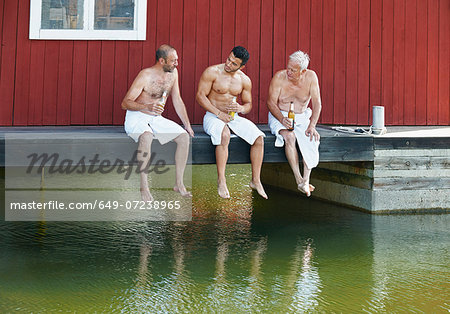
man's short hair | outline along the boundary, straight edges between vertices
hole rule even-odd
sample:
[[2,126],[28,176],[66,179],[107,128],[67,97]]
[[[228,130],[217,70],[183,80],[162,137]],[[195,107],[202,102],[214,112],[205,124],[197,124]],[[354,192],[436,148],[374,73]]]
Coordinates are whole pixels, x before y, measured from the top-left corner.
[[156,61],[157,63],[159,59],[162,58],[166,61],[167,61],[167,58],[170,51],[175,50],[175,48],[167,44],[163,44],[157,49],[156,54]]
[[302,51],[299,50],[291,54],[289,57],[290,60],[300,65],[301,70],[304,70],[308,68],[309,63],[310,59],[308,55]]
[[244,47],[240,46],[237,46],[232,49],[232,52],[236,58],[238,58],[242,60],[241,66],[245,65],[249,59],[250,56],[249,53]]

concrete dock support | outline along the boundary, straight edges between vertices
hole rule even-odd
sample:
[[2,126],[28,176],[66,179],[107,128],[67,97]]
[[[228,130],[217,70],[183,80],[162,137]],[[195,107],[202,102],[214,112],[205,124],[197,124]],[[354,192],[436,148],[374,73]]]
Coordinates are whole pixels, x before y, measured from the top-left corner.
[[[336,162],[322,162],[312,171],[311,182],[317,188],[312,194],[312,197],[375,213],[416,212],[435,211],[450,212],[450,149],[374,149],[374,161]],[[297,192],[294,178],[288,163],[264,163],[262,173],[263,184]]]

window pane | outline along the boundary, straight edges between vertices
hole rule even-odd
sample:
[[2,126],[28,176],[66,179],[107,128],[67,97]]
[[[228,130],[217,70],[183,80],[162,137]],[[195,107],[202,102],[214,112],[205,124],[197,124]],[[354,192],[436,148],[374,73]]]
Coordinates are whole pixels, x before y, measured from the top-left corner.
[[42,29],[83,29],[83,10],[84,0],[42,0],[41,28]]
[[95,29],[112,30],[134,30],[134,14],[135,0],[95,0],[95,18],[94,27]]

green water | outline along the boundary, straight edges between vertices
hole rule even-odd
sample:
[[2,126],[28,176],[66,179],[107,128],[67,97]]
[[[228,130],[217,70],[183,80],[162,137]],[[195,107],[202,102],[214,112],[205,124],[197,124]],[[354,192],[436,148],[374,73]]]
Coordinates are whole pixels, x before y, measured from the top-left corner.
[[193,168],[193,220],[189,222],[0,222],[0,312],[22,311],[27,312],[156,312],[225,313],[250,312],[283,313],[320,312],[407,312],[448,313],[450,309],[450,215],[411,215],[375,216],[267,188],[269,200],[265,201],[246,186],[250,179],[249,166],[228,166],[228,181],[232,200],[220,200],[216,194],[215,167],[206,165]]

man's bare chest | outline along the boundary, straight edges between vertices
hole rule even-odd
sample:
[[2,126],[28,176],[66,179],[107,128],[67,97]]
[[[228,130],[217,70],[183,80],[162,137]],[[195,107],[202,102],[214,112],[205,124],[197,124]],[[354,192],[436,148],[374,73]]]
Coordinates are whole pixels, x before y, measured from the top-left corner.
[[223,76],[218,76],[214,82],[212,87],[213,89],[216,93],[223,94],[230,93],[234,95],[242,93],[241,92],[243,87],[242,80],[239,78]]
[[148,79],[146,84],[144,88],[144,92],[149,96],[153,98],[158,98],[162,97],[162,96],[165,91],[169,93],[173,86],[174,82],[174,77],[172,76],[162,78],[160,77],[155,77]]
[[282,86],[280,96],[280,100],[285,101],[292,101],[305,102],[309,100],[310,96],[310,92],[309,87],[308,87],[304,84],[297,86],[290,84],[286,84]]

